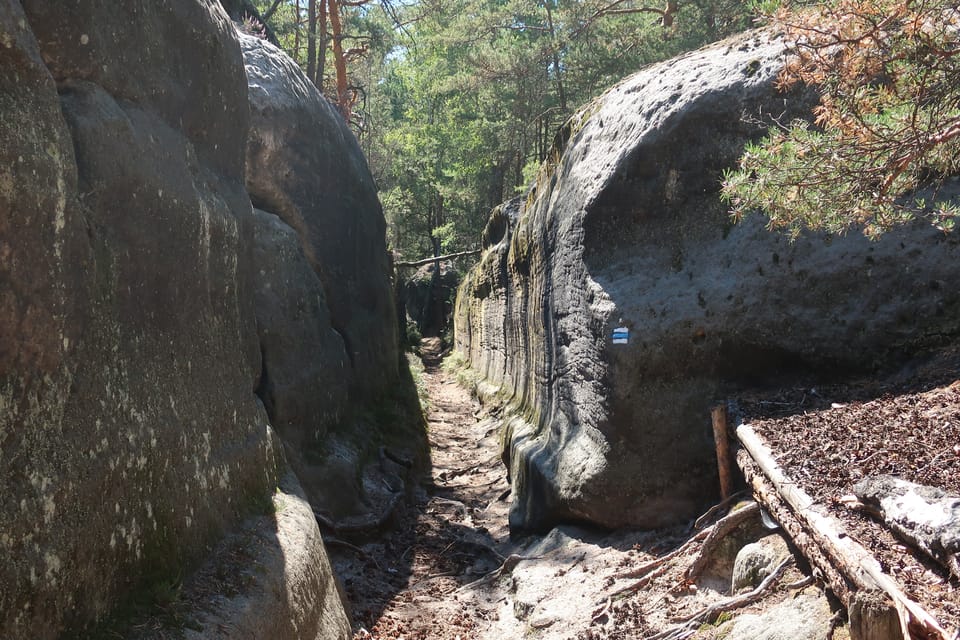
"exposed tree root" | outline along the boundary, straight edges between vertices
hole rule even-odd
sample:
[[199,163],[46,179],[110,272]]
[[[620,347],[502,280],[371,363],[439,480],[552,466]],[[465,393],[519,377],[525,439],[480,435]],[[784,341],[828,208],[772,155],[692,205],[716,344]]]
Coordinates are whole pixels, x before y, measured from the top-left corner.
[[752,591],[714,603],[695,613],[677,620],[681,625],[649,637],[645,640],[678,640],[689,637],[701,624],[713,622],[720,613],[737,609],[760,600],[773,586],[785,570],[793,561],[792,557],[784,560]]
[[688,581],[695,581],[711,561],[712,553],[725,537],[746,521],[759,515],[760,509],[759,504],[753,502],[742,508],[728,514],[716,523],[704,541],[697,557],[686,571],[685,576]]

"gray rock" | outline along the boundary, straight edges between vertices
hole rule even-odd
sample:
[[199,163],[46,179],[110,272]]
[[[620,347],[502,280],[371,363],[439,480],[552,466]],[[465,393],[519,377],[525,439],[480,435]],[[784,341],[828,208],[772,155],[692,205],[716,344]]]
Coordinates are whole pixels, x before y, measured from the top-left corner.
[[449,324],[452,318],[452,304],[459,282],[460,276],[449,261],[443,261],[435,277],[435,268],[433,264],[424,265],[411,275],[402,288],[402,303],[409,320],[417,325],[418,330],[424,335],[439,335]]
[[759,585],[780,563],[791,555],[790,551],[784,538],[777,534],[772,534],[752,543],[743,546],[737,554],[733,566],[731,584],[732,591],[736,593],[743,589],[752,589]]
[[895,533],[949,569],[954,576],[960,578],[960,496],[945,491],[939,488],[913,483],[890,475],[879,475],[864,478],[853,487],[854,494],[863,502],[878,511],[881,518]]
[[729,631],[723,637],[727,640],[821,640],[828,636],[832,628],[831,620],[832,614],[828,601],[822,593],[805,592],[768,609],[760,614],[743,614],[736,617],[729,625]]
[[[818,370],[868,367],[954,335],[960,323],[960,294],[946,285],[960,270],[958,240],[919,222],[872,243],[855,234],[836,239],[808,233],[794,242],[767,230],[760,218],[733,226],[718,195],[723,169],[734,166],[745,142],[764,133],[754,120],[765,114],[804,114],[812,101],[806,94],[781,95],[773,88],[784,45],[757,31],[646,68],[604,94],[569,129],[569,141],[559,163],[542,171],[512,228],[504,231],[501,216],[484,255],[459,290],[456,315],[456,346],[516,410],[503,431],[503,453],[513,485],[512,527],[542,530],[559,521],[592,521],[607,526],[657,527],[690,518],[717,497],[716,472],[709,406],[742,390],[775,380],[786,382]],[[628,344],[612,344],[613,329],[629,329]]]
[[348,384],[351,372],[342,337],[332,328],[323,287],[303,255],[295,232],[275,215],[255,210],[254,244],[256,318],[262,356],[262,366],[258,391],[274,426],[295,452],[323,444],[331,427],[337,426],[349,409]]
[[[274,512],[247,523],[241,534],[231,537],[214,552],[210,561],[199,571],[200,579],[187,587],[188,608],[180,616],[192,622],[182,635],[188,640],[235,640],[239,638],[282,640],[345,640],[352,637],[350,623],[344,611],[341,594],[326,553],[313,511],[294,474],[287,473],[273,498]],[[210,589],[228,593],[215,609],[196,605],[203,602]],[[166,627],[161,633],[137,635],[140,640],[159,640],[169,637]],[[203,582],[207,577],[214,577],[214,585]],[[229,581],[226,588],[216,580]]]
[[345,342],[352,369],[350,380],[355,394],[373,398],[397,382],[399,358],[396,313],[390,281],[391,268],[385,242],[385,223],[373,180],[355,137],[337,112],[286,54],[266,41],[240,34],[249,87],[251,129],[247,146],[246,183],[254,206],[276,215],[297,232],[304,253],[323,285],[333,327]]
[[[263,506],[277,487],[283,455],[264,408],[254,392],[262,368],[254,304],[253,215],[243,173],[248,118],[246,78],[232,25],[212,0],[46,2],[0,0],[0,309],[0,614],[0,637],[11,640],[77,637],[129,600],[142,600],[159,584],[170,584],[204,560],[213,545]],[[300,576],[273,574],[274,581],[303,586],[297,597],[318,598],[332,623],[319,637],[342,637],[344,614],[319,545],[312,543],[310,561],[317,564]],[[263,603],[261,624],[269,624],[270,607]]]

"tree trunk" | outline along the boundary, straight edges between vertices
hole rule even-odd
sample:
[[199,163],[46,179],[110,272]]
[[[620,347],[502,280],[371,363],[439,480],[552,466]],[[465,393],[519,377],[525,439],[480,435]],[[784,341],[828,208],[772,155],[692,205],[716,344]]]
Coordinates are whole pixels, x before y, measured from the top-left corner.
[[295,0],[294,6],[295,16],[294,42],[293,53],[294,60],[299,64],[300,58],[300,33],[302,22],[301,4],[300,0]]
[[315,76],[312,79],[315,85],[322,93],[323,89],[326,55],[326,51],[328,42],[327,19],[327,4],[326,0],[320,0],[319,7],[318,25],[319,29],[318,45],[317,64]]
[[854,595],[849,610],[849,630],[851,640],[902,640],[902,631],[897,611],[889,597],[881,591],[859,591]]
[[307,59],[306,75],[313,81],[316,75],[317,33],[317,0],[308,0]]
[[336,73],[337,105],[345,120],[349,123],[350,119],[350,103],[347,86],[347,76],[346,65],[342,45],[342,25],[337,0],[328,0],[329,16],[333,41],[333,50]]
[[552,16],[552,12],[550,4],[552,0],[544,0],[544,6],[546,10],[549,30],[551,41],[551,52],[553,63],[555,82],[557,88],[558,100],[561,111],[564,115],[567,111],[567,107],[565,92],[562,80],[562,75],[557,44],[557,39]]

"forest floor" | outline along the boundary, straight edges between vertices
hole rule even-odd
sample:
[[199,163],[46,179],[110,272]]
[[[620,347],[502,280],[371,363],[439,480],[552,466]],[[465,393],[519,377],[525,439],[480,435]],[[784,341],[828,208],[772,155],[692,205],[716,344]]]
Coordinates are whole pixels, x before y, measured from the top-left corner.
[[742,407],[748,424],[765,439],[786,474],[842,524],[844,531],[868,550],[900,585],[904,592],[936,617],[946,629],[960,629],[960,582],[951,578],[948,571],[896,537],[880,520],[848,506],[842,498],[853,493],[853,484],[868,476],[886,474],[960,495],[960,379],[960,349],[950,348],[919,359],[888,376],[872,377],[843,384],[787,389],[758,398],[745,399]]
[[[666,530],[605,532],[570,526],[558,527],[546,535],[511,540],[508,528],[509,488],[500,459],[496,416],[487,416],[468,392],[440,367],[439,341],[424,341],[424,381],[429,395],[428,432],[431,448],[431,469],[412,501],[396,515],[396,526],[381,537],[328,546],[334,567],[343,584],[353,620],[354,639],[457,640],[523,638],[585,640],[644,638],[679,626],[682,619],[731,598],[728,579],[733,557],[711,559],[710,566],[691,579],[687,571],[700,554],[720,553],[716,547],[704,550],[705,540],[716,525],[709,519]],[[804,577],[802,562],[789,566],[781,579],[736,613],[756,613],[801,596],[821,602],[821,619],[833,616],[820,590]],[[729,631],[731,614],[712,615],[693,625],[693,638],[719,638]]]

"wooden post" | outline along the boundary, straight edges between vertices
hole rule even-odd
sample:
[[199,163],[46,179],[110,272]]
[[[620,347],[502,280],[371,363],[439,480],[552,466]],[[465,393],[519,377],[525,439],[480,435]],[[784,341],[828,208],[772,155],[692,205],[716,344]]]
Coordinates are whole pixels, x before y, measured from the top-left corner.
[[721,493],[721,498],[725,500],[731,496],[733,492],[731,472],[731,463],[728,430],[727,410],[725,405],[718,405],[711,410],[711,415],[716,451]]

